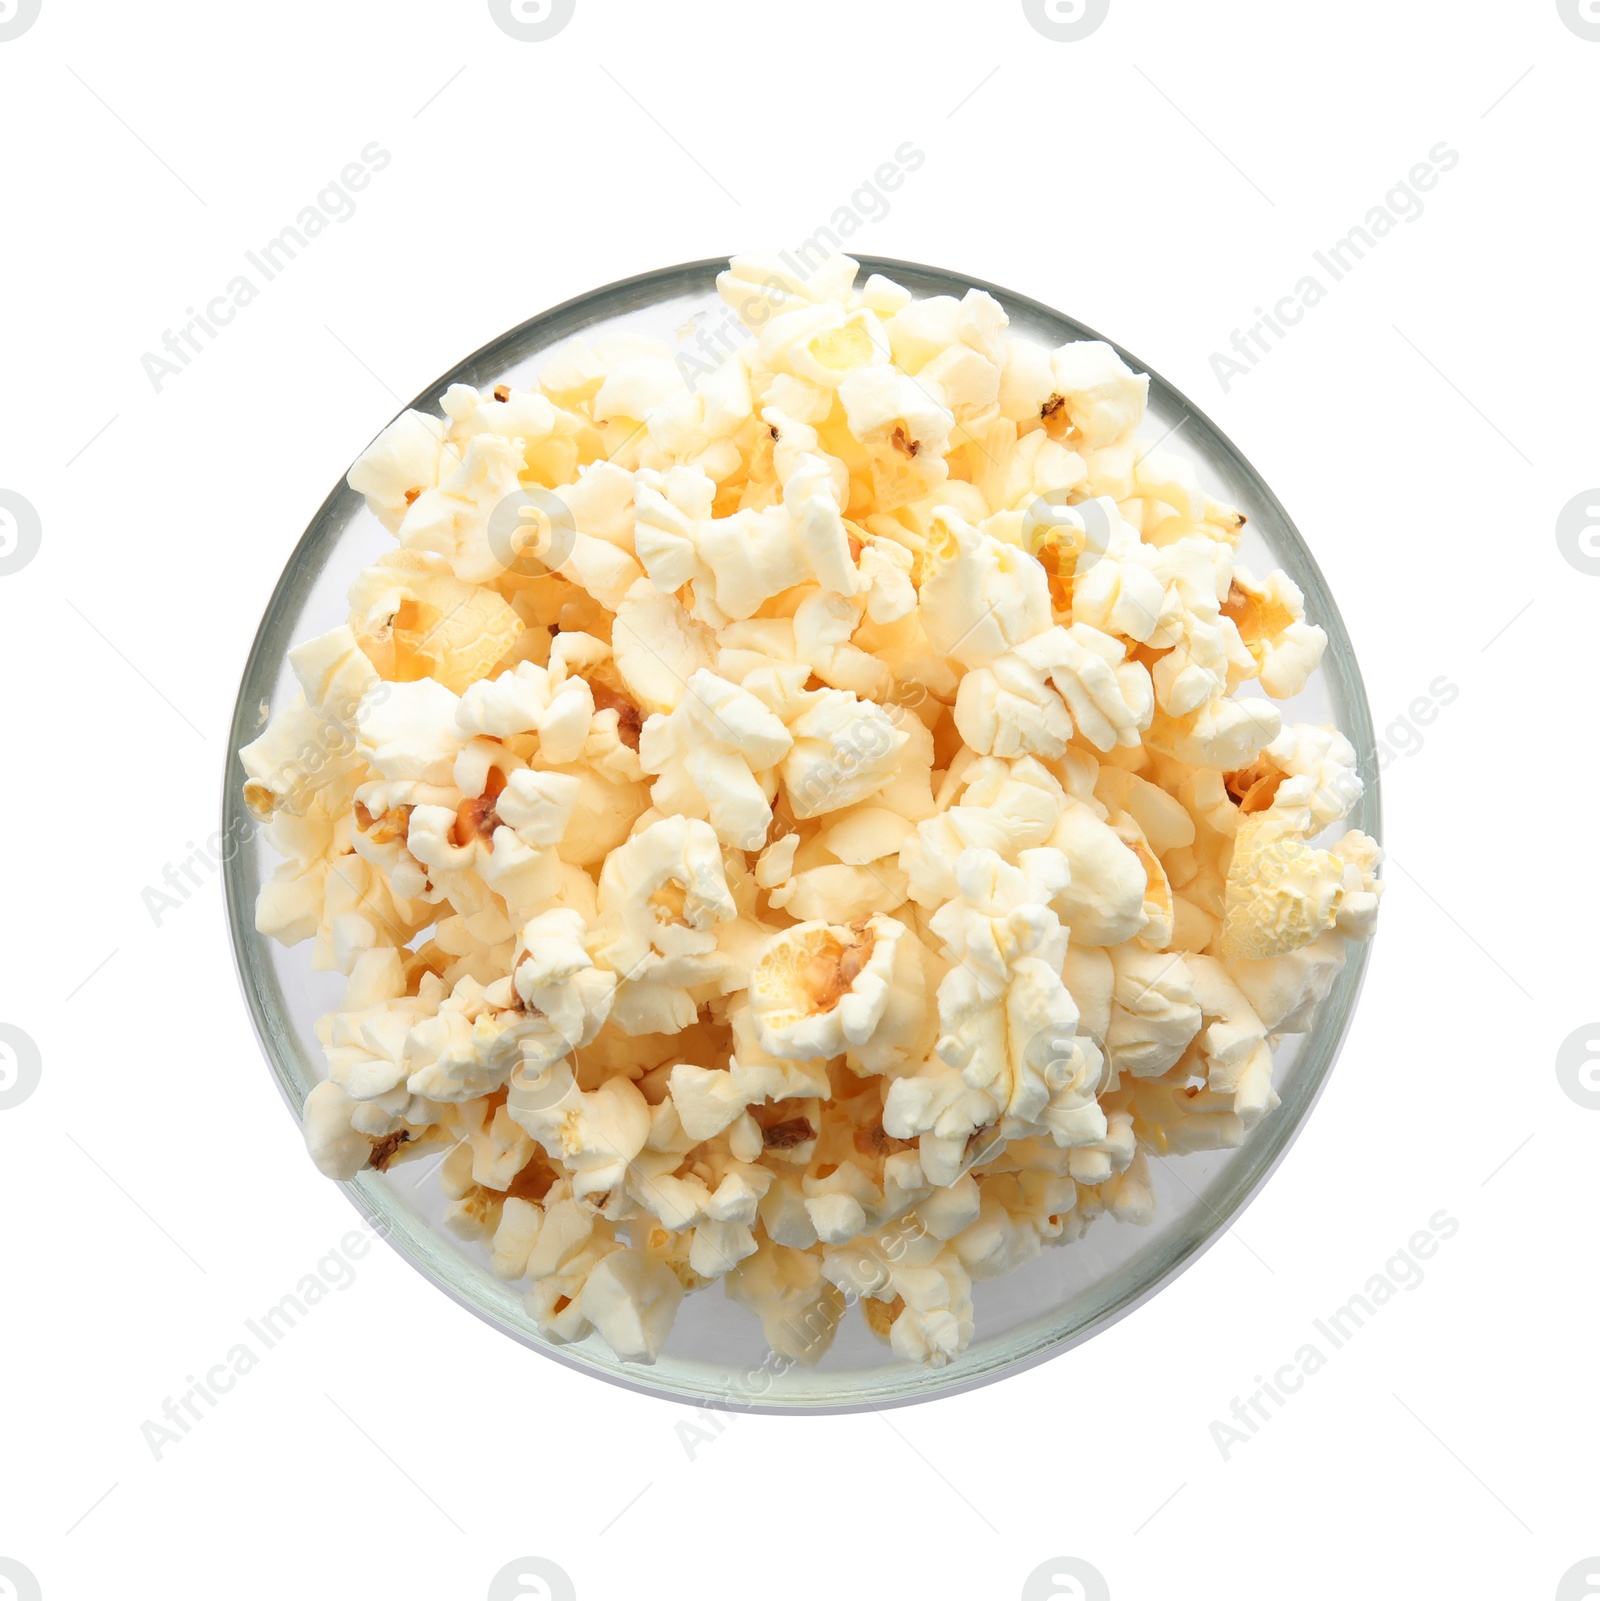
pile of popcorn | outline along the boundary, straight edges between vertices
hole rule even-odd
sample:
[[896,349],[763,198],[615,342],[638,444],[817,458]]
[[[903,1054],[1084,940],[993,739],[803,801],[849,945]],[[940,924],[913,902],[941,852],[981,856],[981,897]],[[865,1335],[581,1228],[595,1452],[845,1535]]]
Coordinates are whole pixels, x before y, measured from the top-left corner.
[[1361,795],[1352,746],[1332,727],[1285,723],[1272,701],[1301,691],[1327,643],[1282,571],[1256,577],[1235,561],[1243,517],[1206,496],[1188,462],[1139,442],[1149,382],[1097,341],[1047,349],[1015,335],[988,293],[923,299],[839,256],[803,277],[775,256],[736,257],[717,285],[749,335],[693,386],[663,343],[626,332],[568,343],[529,388],[452,386],[438,418],[408,410],[358,460],[348,479],[398,541],[351,589],[349,622],[291,652],[299,691],[242,754],[248,803],[283,860],[259,894],[257,928],[348,977],[341,1007],[318,1025],[329,1069],[304,1106],[312,1159],[333,1179],[435,1156],[453,1228],[485,1243],[549,1340],[601,1337],[622,1360],[654,1360],[685,1293],[721,1280],[785,1360],[820,1359],[852,1300],[902,1360],[940,1366],[973,1338],[972,1281],[1007,1273],[1106,1214],[1140,1225],[1154,1212],[1148,1157],[1236,1146],[1273,1107],[1272,1046],[1308,1020],[1377,913],[1379,849],[1361,832],[1313,844]]

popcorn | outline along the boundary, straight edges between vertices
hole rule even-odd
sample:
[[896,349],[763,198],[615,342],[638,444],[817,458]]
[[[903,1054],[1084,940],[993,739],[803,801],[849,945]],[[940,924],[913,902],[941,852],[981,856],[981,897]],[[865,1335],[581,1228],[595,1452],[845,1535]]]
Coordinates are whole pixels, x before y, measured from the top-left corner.
[[923,497],[949,477],[949,468],[944,459],[955,422],[954,414],[941,403],[942,396],[888,364],[859,367],[841,382],[837,393],[851,438],[865,453],[875,498],[880,508],[891,509]]
[[497,550],[489,523],[498,506],[518,492],[522,459],[513,442],[490,433],[472,437],[458,466],[438,486],[424,491],[408,508],[396,532],[402,548],[443,555],[456,578],[467,583],[487,583],[504,575],[511,552],[509,547]]
[[761,669],[747,677],[745,687],[776,713],[793,741],[779,768],[785,798],[795,819],[804,820],[863,801],[889,784],[912,737],[881,705],[838,689],[803,690],[805,666],[797,668]]
[[1335,729],[1303,724],[1290,725],[1260,752],[1252,766],[1226,775],[1228,794],[1236,801],[1240,812],[1248,814],[1270,809],[1307,808],[1309,830],[1316,832],[1347,815],[1362,794],[1363,784],[1356,770],[1356,753],[1346,738]]
[[1272,1053],[1280,1037],[1306,1029],[1379,910],[1381,851],[1359,831],[1323,841],[1361,796],[1356,753],[1338,729],[1285,721],[1275,703],[1303,690],[1327,646],[1291,579],[1237,566],[1242,516],[1206,496],[1190,461],[1141,437],[1149,381],[1098,340],[1048,350],[1007,330],[1005,310],[984,291],[923,299],[837,255],[803,269],[784,254],[733,258],[717,289],[753,335],[689,386],[671,347],[638,331],[572,340],[548,358],[534,387],[450,385],[437,418],[407,411],[361,454],[348,479],[396,542],[351,585],[346,622],[289,653],[295,684],[264,731],[240,752],[247,802],[279,860],[257,899],[257,928],[347,976],[341,1002],[316,1025],[328,1073],[305,1100],[303,1133],[315,1166],[342,1181],[439,1148],[445,1224],[524,1298],[531,1323],[553,1343],[595,1337],[626,1363],[660,1358],[684,1296],[720,1280],[786,1361],[823,1361],[853,1298],[897,1359],[935,1366],[957,1361],[974,1336],[973,1286],[1082,1236],[1103,1214],[1142,1227],[1157,1215],[1150,1157],[1236,1146],[1277,1106]]
[[1258,960],[1277,956],[1310,943],[1335,923],[1345,892],[1343,861],[1329,852],[1310,848],[1290,822],[1270,812],[1244,819],[1235,837],[1218,948],[1221,954]]
[[393,534],[397,532],[412,502],[439,483],[445,429],[438,419],[408,409],[392,422],[364,452],[348,473],[349,486],[365,496],[367,505]]
[[1110,950],[1115,978],[1112,1013],[1106,1037],[1107,1054],[1114,1073],[1125,1072],[1137,1077],[1157,1077],[1173,1066],[1199,1030],[1203,1014],[1183,954],[1152,952],[1136,945],[1123,944]]
[[505,598],[492,590],[460,581],[452,575],[443,557],[403,549],[386,555],[363,573],[350,590],[350,625],[363,652],[385,682],[405,682],[430,677],[458,692],[495,670],[519,644],[526,629],[521,617]]
[[436,680],[425,678],[407,683],[378,683],[364,696],[356,711],[357,753],[379,776],[391,779],[413,779],[437,785],[451,783],[455,761],[466,740],[457,728],[458,697]]
[[1259,585],[1242,569],[1236,569],[1222,610],[1232,621],[1255,666],[1257,676],[1267,694],[1278,700],[1298,694],[1319,666],[1327,643],[1325,631],[1304,621],[1304,598],[1298,587],[1283,572],[1275,572]]
[[1067,802],[1048,842],[1065,856],[1070,877],[1050,902],[1068,926],[1074,944],[1092,946],[1119,946],[1139,935],[1146,923],[1144,900],[1148,884],[1148,870],[1136,851],[1087,804],[1074,800]]
[[696,671],[715,666],[714,637],[709,629],[693,620],[673,595],[661,593],[651,582],[641,579],[626,592],[617,610],[611,637],[618,673],[644,713],[671,712],[680,703],[686,684]]
[[303,1110],[304,1130],[308,1151],[315,1165],[326,1176],[340,1180],[351,1180],[370,1162],[374,1149],[374,1143],[353,1129],[350,1120],[355,1101],[336,1082],[325,1080],[314,1086],[308,1095]]
[[842,1293],[823,1276],[823,1264],[817,1255],[774,1243],[764,1245],[727,1275],[728,1295],[760,1316],[764,1336],[774,1354],[814,1367],[831,1345],[846,1308]]
[[644,726],[639,745],[640,764],[646,773],[659,775],[651,793],[656,808],[665,813],[706,816],[722,842],[745,849],[761,849],[772,821],[769,787],[776,789],[776,778],[761,782],[794,747],[794,737],[774,713],[753,695],[702,667],[693,674],[675,711],[652,716]]
[[751,1012],[762,1049],[783,1060],[807,1060],[844,1056],[856,1071],[879,1073],[907,1060],[920,1034],[927,1000],[919,939],[902,924],[881,914],[847,929],[818,922],[798,924],[769,940],[748,980]]
[[1281,731],[1282,719],[1276,708],[1263,701],[1218,698],[1180,719],[1157,713],[1150,722],[1146,742],[1150,747],[1192,767],[1231,771],[1246,767]]
[[506,1103],[507,1114],[570,1173],[574,1197],[605,1196],[624,1185],[631,1164],[643,1149],[650,1130],[650,1108],[631,1080],[620,1076],[606,1080],[593,1094],[578,1089],[570,1067],[562,1062],[546,1070],[539,1084],[522,1083]]
[[587,1277],[578,1302],[579,1309],[619,1358],[625,1361],[654,1362],[669,1333],[685,1290],[675,1275],[663,1263],[652,1261],[640,1251],[624,1249],[605,1255]]
[[728,889],[717,839],[709,823],[679,816],[657,820],[607,856],[599,885],[599,925],[594,935],[596,959],[618,975],[615,1021],[628,1033],[677,1032],[693,1021],[699,1008],[689,991],[704,985],[717,986],[729,973],[729,962],[717,949],[714,925],[734,918],[738,911]]
[[940,1035],[934,1050],[941,1062],[960,1073],[968,1086],[988,1093],[996,1113],[1026,1124],[1037,1121],[1062,1087],[1063,1074],[1079,1065],[1064,1059],[1056,1041],[1070,1040],[1076,1029],[1078,1011],[1061,978],[1068,936],[1048,902],[1051,893],[1065,885],[1066,863],[1057,851],[1021,851],[1019,868],[1005,863],[992,850],[964,850],[955,865],[957,895],[930,918],[930,926],[955,962],[938,987]]
[[1149,383],[1147,376],[1134,374],[1109,345],[1098,341],[1079,341],[1062,346],[1051,358],[1052,400],[1059,395],[1074,435],[1092,450],[1119,442],[1131,434],[1143,418]]
[[1026,553],[970,526],[952,510],[936,510],[926,559],[927,569],[919,591],[921,620],[932,645],[967,668],[980,667],[1047,630],[1052,622],[1048,582],[1043,568]]

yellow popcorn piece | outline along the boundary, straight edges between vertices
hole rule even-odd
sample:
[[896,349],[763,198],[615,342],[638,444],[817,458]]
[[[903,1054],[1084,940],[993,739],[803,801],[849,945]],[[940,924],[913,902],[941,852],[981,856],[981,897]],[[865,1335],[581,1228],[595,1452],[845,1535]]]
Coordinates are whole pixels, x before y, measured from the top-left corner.
[[1282,955],[1308,944],[1334,925],[1344,890],[1344,863],[1330,852],[1311,848],[1277,817],[1268,814],[1244,819],[1235,838],[1232,862],[1228,871],[1223,921],[1218,946],[1220,955],[1257,960]]

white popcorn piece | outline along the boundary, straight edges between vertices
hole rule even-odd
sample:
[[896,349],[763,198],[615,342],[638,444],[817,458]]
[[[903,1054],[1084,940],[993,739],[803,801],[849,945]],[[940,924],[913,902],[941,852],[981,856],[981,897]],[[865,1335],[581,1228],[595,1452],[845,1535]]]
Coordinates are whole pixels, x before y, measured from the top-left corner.
[[365,497],[368,506],[391,533],[397,532],[410,505],[424,492],[436,488],[440,475],[445,429],[438,419],[408,409],[393,421],[364,452],[347,475],[350,486]]
[[762,1049],[779,1059],[801,1061],[842,1056],[859,1072],[882,1073],[908,1061],[922,1032],[927,1000],[920,940],[894,918],[878,915],[853,928],[814,922],[798,924],[770,939],[752,970],[749,983],[750,1011]]
[[1336,917],[1336,926],[1346,937],[1357,940],[1368,940],[1375,930],[1378,905],[1385,887],[1377,875],[1384,854],[1373,839],[1360,831],[1352,829],[1331,847],[1331,854],[1346,863],[1343,889]]
[[849,691],[866,700],[886,701],[893,691],[893,673],[888,665],[851,642],[862,616],[851,602],[838,593],[817,589],[798,605],[793,618],[796,659],[807,664],[824,684]]
[[838,396],[852,440],[865,452],[875,498],[880,508],[889,509],[920,499],[948,480],[949,470],[945,457],[956,421],[938,389],[928,387],[890,365],[875,365],[856,369],[839,385]]
[[757,775],[767,775],[794,747],[794,737],[774,713],[753,695],[702,667],[693,674],[678,705],[670,714],[652,716],[644,725],[638,750],[644,772],[658,776],[651,797],[662,813],[705,814],[722,842],[749,851],[763,848],[772,819],[769,788]]
[[1036,427],[1044,421],[1044,414],[1052,399],[1054,380],[1049,349],[1032,340],[1013,334],[1006,334],[1002,341],[1004,359],[999,404],[1000,413],[1012,422]]
[[779,765],[783,789],[794,818],[803,820],[855,805],[886,787],[892,780],[912,737],[882,706],[844,690],[828,689],[806,692],[800,687],[807,669],[803,665],[797,669],[760,670],[746,679],[745,687],[774,710],[785,723],[794,743]]
[[647,714],[671,712],[678,706],[688,682],[698,670],[716,666],[715,640],[710,630],[690,617],[674,595],[661,593],[652,583],[641,579],[626,594],[618,607],[611,639],[618,671],[641,710]]
[[654,1363],[670,1332],[684,1292],[679,1280],[666,1265],[652,1261],[640,1251],[623,1249],[604,1256],[587,1277],[578,1302],[582,1314],[594,1326],[621,1361]]
[[369,1163],[373,1150],[373,1142],[352,1128],[350,1120],[356,1103],[339,1085],[330,1081],[322,1081],[313,1087],[306,1099],[303,1110],[304,1130],[308,1151],[315,1165],[326,1176],[339,1180],[351,1180]]
[[290,661],[301,687],[299,693],[274,717],[260,737],[240,750],[240,761],[247,776],[245,799],[255,817],[268,822],[279,808],[297,816],[305,811],[315,793],[353,770],[357,764],[355,717],[362,698],[378,686],[378,676],[346,625],[290,651]]
[[1051,902],[1069,929],[1073,943],[1088,946],[1119,946],[1138,936],[1145,924],[1144,898],[1148,883],[1147,868],[1127,842],[1086,804],[1075,800],[1067,802],[1048,842],[1066,857],[1070,879],[1055,895]]
[[1189,766],[1229,772],[1246,767],[1282,730],[1282,715],[1268,701],[1224,699],[1213,700],[1184,718],[1171,718],[1158,711],[1150,721],[1145,741],[1149,746]]
[[1140,642],[1149,641],[1159,628],[1168,595],[1154,550],[1142,543],[1137,530],[1128,523],[1112,500],[1102,497],[1079,507],[1053,508],[1048,519],[1028,536],[1037,553],[1049,554],[1058,570],[1069,570],[1072,578],[1071,607],[1073,620],[1107,633]]
[[709,823],[679,816],[657,820],[608,855],[599,883],[600,924],[594,936],[594,956],[618,976],[615,1020],[627,1033],[676,1032],[693,1021],[699,1008],[689,991],[705,985],[716,986],[729,975],[729,962],[718,950],[714,927],[738,915],[727,885],[718,841]]
[[967,667],[980,667],[1049,629],[1052,623],[1048,580],[1042,567],[1027,554],[971,527],[955,511],[936,510],[927,555],[929,569],[920,588],[920,614],[930,642],[941,652]]
[[1345,939],[1336,932],[1327,932],[1313,942],[1275,957],[1256,959],[1232,957],[1225,961],[1230,976],[1245,995],[1265,1028],[1278,1035],[1305,1031],[1316,1008],[1330,991],[1345,962]]
[[764,367],[774,372],[786,373],[826,389],[834,390],[860,369],[890,362],[890,341],[877,315],[867,306],[847,310],[834,300],[783,311],[763,328],[757,342],[757,358]]
[[896,364],[906,373],[917,374],[950,349],[964,346],[982,355],[998,366],[1003,364],[1005,347],[1001,337],[1009,321],[1002,307],[990,294],[973,288],[960,300],[945,295],[907,302],[886,325]]
[[348,479],[396,542],[351,584],[346,622],[292,650],[290,694],[242,755],[246,798],[277,860],[256,901],[257,928],[347,977],[340,1002],[315,1025],[328,1073],[306,1099],[303,1132],[315,1165],[344,1181],[439,1148],[444,1225],[524,1299],[544,1339],[602,1341],[620,1362],[660,1359],[684,1295],[722,1282],[785,1364],[823,1361],[852,1298],[895,1359],[940,1367],[974,1338],[972,1283],[1017,1270],[1109,1217],[1142,1227],[1158,1216],[1152,1158],[1239,1146],[1277,1106],[1272,1055],[1281,1037],[1308,1029],[1379,911],[1382,851],[1362,832],[1319,843],[1362,799],[1357,755],[1338,729],[1285,722],[1276,704],[1308,686],[1327,646],[1291,577],[1237,566],[1244,516],[1208,497],[1183,442],[1159,449],[1145,378],[1098,340],[1048,350],[1011,331],[988,293],[923,298],[816,246],[733,258],[717,285],[744,328],[702,319],[673,346],[631,330],[572,340],[548,358],[534,387],[450,385],[435,417],[407,411],[361,454]]
[[1059,347],[1051,357],[1052,394],[1060,396],[1076,437],[1087,447],[1095,450],[1122,440],[1135,429],[1143,418],[1149,386],[1149,378],[1132,372],[1110,346],[1100,341],[1079,341]]
[[822,254],[821,247],[812,244],[803,252],[804,270],[787,253],[760,251],[732,257],[728,269],[717,277],[718,294],[752,327],[757,329],[787,310],[829,300],[845,303],[857,272],[857,263],[840,253]]
[[382,778],[418,780],[440,786],[451,782],[457,755],[465,742],[455,723],[460,699],[436,680],[426,678],[407,683],[383,683],[374,686],[363,698],[356,712],[357,752]]
[[1255,666],[1255,674],[1267,694],[1275,699],[1286,699],[1299,693],[1319,666],[1328,641],[1325,631],[1304,621],[1304,595],[1286,574],[1276,570],[1258,584],[1243,568],[1236,568],[1223,609],[1234,625]]
[[502,1088],[521,1059],[522,1040],[542,1033],[541,1021],[514,1008],[510,982],[497,981],[494,997],[472,976],[463,976],[433,1015],[417,1021],[408,1032],[403,1060],[407,1071],[406,1088],[410,1094],[445,1103],[459,1103],[473,1100]]
[[582,788],[581,780],[572,774],[524,768],[507,776],[504,788],[495,802],[495,809],[501,821],[515,832],[523,843],[531,847],[552,847],[561,845],[569,826]]
[[961,1073],[968,1086],[987,1092],[999,1113],[1022,1124],[1035,1124],[1088,1067],[1087,1057],[1071,1048],[1078,1021],[1077,1009],[1061,977],[1069,936],[1048,901],[1065,884],[1065,862],[1057,851],[1023,850],[1014,868],[989,850],[965,850],[955,864],[958,896],[935,913],[929,925],[954,961],[938,988],[940,1034],[934,1051],[943,1063]]
[[629,1166],[643,1149],[650,1130],[650,1109],[639,1090],[624,1076],[609,1078],[592,1094],[579,1089],[566,1062],[557,1062],[536,1078],[527,1078],[518,1083],[505,1104],[508,1115],[572,1175],[572,1192],[576,1197],[607,1196],[625,1183]]
[[1306,809],[1308,833],[1316,833],[1349,814],[1363,793],[1355,751],[1343,734],[1329,727],[1295,723],[1287,727],[1261,751],[1253,766],[1228,775],[1228,784],[1244,813],[1272,810]]
[[587,930],[582,912],[566,906],[549,908],[529,920],[518,933],[511,975],[516,994],[540,1022],[521,1042],[521,1073],[542,1069],[562,1055],[591,1043],[608,1017],[615,998],[616,976],[597,967],[583,943]]
[[457,579],[470,583],[487,583],[503,577],[509,564],[510,547],[496,550],[489,523],[497,508],[519,491],[523,460],[513,442],[491,434],[473,436],[459,465],[436,487],[428,489],[410,505],[396,533],[403,548],[443,555]]
[[769,1243],[741,1262],[725,1279],[730,1297],[758,1314],[767,1343],[775,1354],[814,1367],[831,1346],[845,1310],[844,1297],[823,1275],[822,1262],[815,1254]]
[[1157,1077],[1169,1071],[1201,1027],[1202,1015],[1186,958],[1182,953],[1149,951],[1140,946],[1126,944],[1110,949],[1115,976],[1112,1013],[1106,1038],[1108,1056],[1114,1071],[1140,1077]]

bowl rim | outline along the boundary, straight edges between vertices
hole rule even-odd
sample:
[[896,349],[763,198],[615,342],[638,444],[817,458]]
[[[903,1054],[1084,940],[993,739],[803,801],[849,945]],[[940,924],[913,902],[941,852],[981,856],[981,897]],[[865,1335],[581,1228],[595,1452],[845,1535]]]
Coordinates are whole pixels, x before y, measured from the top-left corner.
[[[423,1278],[489,1326],[568,1369],[661,1401],[757,1415],[837,1415],[910,1406],[979,1388],[1040,1366],[1103,1333],[1165,1289],[1231,1231],[1288,1154],[1328,1085],[1359,1005],[1373,941],[1349,942],[1345,965],[1305,1033],[1301,1050],[1321,1049],[1292,1117],[1271,1116],[1250,1133],[1239,1152],[1257,1151],[1218,1209],[1200,1193],[1213,1222],[1187,1239],[1158,1267],[1074,1327],[1036,1339],[1028,1349],[997,1355],[976,1370],[910,1369],[903,1387],[857,1400],[761,1400],[655,1380],[653,1367],[595,1360],[587,1351],[550,1342],[452,1283],[431,1261],[422,1241],[426,1234],[368,1173],[338,1185],[359,1215]],[[253,929],[258,835],[244,804],[238,751],[260,731],[259,712],[278,677],[290,642],[279,620],[313,578],[362,499],[342,477],[313,514],[271,592],[245,661],[229,727],[222,786],[223,841],[241,844],[224,855],[225,914],[236,981],[272,1077],[298,1128],[303,1098],[288,1063],[297,1050],[278,1013],[280,989],[270,967],[255,958],[268,942]],[[1075,339],[1103,341],[1205,434],[1268,509],[1314,583],[1318,623],[1347,648],[1337,658],[1346,718],[1365,790],[1353,813],[1363,830],[1381,842],[1381,788],[1370,709],[1357,658],[1340,610],[1306,539],[1259,471],[1207,414],[1149,363],[1057,308],[978,277],[903,259],[859,254],[859,274],[881,273],[914,288],[919,281],[937,293],[977,288],[1001,302],[1072,330]],[[572,337],[582,329],[562,326],[583,313],[595,323],[670,297],[669,286],[680,282],[684,292],[703,291],[730,258],[717,255],[652,269],[583,292],[536,314],[480,346],[395,412],[434,407],[451,384],[473,381],[480,368],[505,369],[515,348]],[[1139,1263],[1136,1257],[1111,1272],[1113,1280]]]

